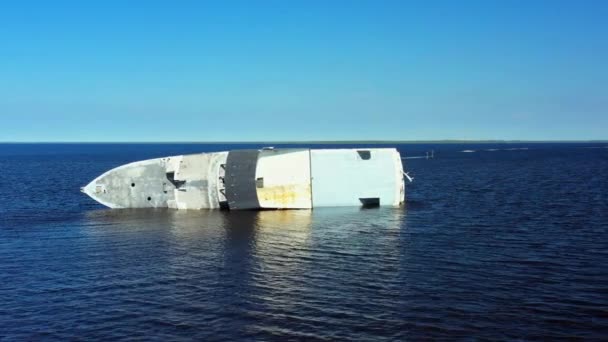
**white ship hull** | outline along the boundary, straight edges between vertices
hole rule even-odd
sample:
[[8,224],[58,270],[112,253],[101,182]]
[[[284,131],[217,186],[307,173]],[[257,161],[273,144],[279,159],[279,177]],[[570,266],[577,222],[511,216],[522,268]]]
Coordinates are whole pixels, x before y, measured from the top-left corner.
[[165,207],[179,209],[311,209],[315,207],[340,206],[398,206],[403,203],[405,194],[403,170],[399,151],[389,148],[365,149],[272,149],[242,150],[176,156],[133,162],[113,169],[103,174],[84,187],[82,191],[98,202],[110,208],[158,208]]

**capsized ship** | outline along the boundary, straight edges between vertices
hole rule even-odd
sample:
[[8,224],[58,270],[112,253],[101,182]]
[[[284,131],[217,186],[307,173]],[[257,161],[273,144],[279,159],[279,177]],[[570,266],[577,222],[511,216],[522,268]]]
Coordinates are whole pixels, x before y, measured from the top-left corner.
[[80,190],[109,208],[153,208],[198,209],[311,209],[317,207],[340,206],[398,206],[404,202],[405,193],[403,168],[399,152],[393,148],[349,149],[284,149],[264,148],[260,150],[238,150],[175,156],[139,161],[123,165],[105,172]]

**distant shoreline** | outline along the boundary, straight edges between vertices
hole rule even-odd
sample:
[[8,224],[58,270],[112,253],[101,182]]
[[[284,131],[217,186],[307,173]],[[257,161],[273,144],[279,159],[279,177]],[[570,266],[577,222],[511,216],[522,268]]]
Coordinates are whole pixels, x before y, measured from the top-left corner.
[[608,140],[385,140],[347,140],[343,141],[128,141],[130,142],[122,141],[98,141],[87,142],[71,141],[0,141],[0,144],[228,144],[226,145],[235,144],[313,144],[311,145],[326,144],[344,145],[353,144],[513,144],[562,143],[608,143]]

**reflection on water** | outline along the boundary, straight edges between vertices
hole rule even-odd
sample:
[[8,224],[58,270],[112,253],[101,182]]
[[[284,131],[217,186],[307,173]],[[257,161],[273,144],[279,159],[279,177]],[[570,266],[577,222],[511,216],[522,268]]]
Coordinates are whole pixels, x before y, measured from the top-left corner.
[[[581,148],[580,144],[535,144],[535,149],[508,152],[503,149],[522,146],[504,145],[444,145],[433,160],[414,159],[407,162],[417,181],[408,185],[407,207],[363,210],[356,208],[319,208],[312,211],[278,211],[244,212],[152,210],[92,210],[99,206],[77,190],[104,170],[134,160],[191,152],[231,149],[237,146],[201,145],[69,145],[4,146],[3,170],[0,211],[0,340],[151,340],[396,340],[449,339],[474,336],[482,340],[605,339],[607,324],[602,319],[608,306],[605,238],[608,231],[608,161],[604,149]],[[399,151],[413,155],[434,148],[427,145],[402,145]],[[480,150],[498,148],[501,153],[457,153],[465,149]]]
[[[400,233],[404,228],[405,210],[401,208],[360,209],[356,208],[325,208],[313,210],[253,211],[180,211],[160,209],[152,210],[99,210],[86,213],[82,231],[91,241],[90,246],[105,246],[95,254],[103,259],[92,272],[100,271],[99,264],[105,269],[130,274],[124,277],[110,279],[112,283],[154,289],[154,297],[135,291],[129,294],[129,302],[146,307],[163,305],[159,297],[167,296],[183,310],[197,312],[211,320],[232,318],[239,323],[232,327],[240,336],[259,337],[285,332],[284,320],[298,312],[304,312],[297,320],[298,332],[290,332],[301,338],[313,338],[319,318],[330,323],[334,320],[356,315],[357,307],[378,295],[377,277],[397,280],[393,271],[399,267],[401,248]],[[162,320],[180,322],[188,317],[177,315]],[[341,302],[342,310],[326,305],[327,301]],[[391,296],[391,289],[386,288],[383,295]]]
[[334,239],[360,239],[366,232],[370,233],[375,230],[381,230],[385,233],[396,233],[404,226],[405,212],[404,208],[383,208],[371,209],[349,208],[322,208],[313,210],[233,211],[224,211],[210,210],[194,211],[163,209],[151,209],[95,210],[86,212],[82,226],[86,228],[85,232],[90,235],[111,238],[116,237],[120,234],[138,234],[143,239],[153,236],[161,235],[166,238],[165,242],[184,247],[208,241],[219,242],[219,246],[225,248],[225,252],[237,249],[247,253],[250,257],[261,258],[270,253],[283,252],[306,249],[310,246],[312,230],[323,229],[317,233],[324,235],[330,234]]
[[[313,210],[241,211],[185,211],[162,209],[95,210],[87,212],[83,223],[84,233],[102,243],[115,247],[136,244],[139,248],[135,249],[121,248],[109,248],[124,253],[140,254],[142,247],[151,248],[145,251],[156,256],[178,257],[175,263],[182,264],[187,257],[205,264],[221,255],[223,268],[239,268],[241,272],[250,270],[246,268],[252,266],[268,275],[298,269],[320,245],[346,243],[350,246],[358,246],[362,252],[376,243],[386,244],[392,239],[396,241],[399,231],[404,226],[405,211],[401,208],[362,209],[357,208],[325,208]],[[376,237],[382,241],[373,241]],[[165,260],[169,265],[172,260]]]

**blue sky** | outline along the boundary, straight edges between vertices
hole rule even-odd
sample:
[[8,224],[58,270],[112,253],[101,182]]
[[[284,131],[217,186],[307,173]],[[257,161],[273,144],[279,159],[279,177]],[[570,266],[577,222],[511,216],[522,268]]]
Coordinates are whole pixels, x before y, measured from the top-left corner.
[[498,139],[608,139],[608,2],[604,1],[309,1],[141,1],[22,1],[0,2],[0,141],[202,141]]

